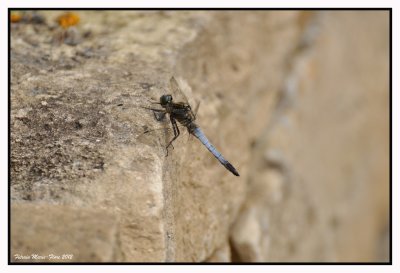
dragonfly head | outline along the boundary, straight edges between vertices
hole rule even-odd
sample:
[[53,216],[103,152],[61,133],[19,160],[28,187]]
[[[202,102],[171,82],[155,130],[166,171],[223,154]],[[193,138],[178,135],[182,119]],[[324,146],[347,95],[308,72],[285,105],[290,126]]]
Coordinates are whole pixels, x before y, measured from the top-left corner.
[[167,94],[169,95],[162,95],[160,98],[160,102],[161,106],[164,106],[172,102],[172,100],[173,100],[171,95]]

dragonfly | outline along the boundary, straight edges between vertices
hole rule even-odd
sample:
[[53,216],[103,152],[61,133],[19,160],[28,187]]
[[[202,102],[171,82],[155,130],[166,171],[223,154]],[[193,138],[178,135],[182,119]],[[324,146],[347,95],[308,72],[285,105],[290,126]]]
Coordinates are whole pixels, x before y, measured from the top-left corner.
[[[159,120],[163,119],[167,115],[168,115],[172,128],[174,136],[169,142],[166,147],[168,156],[168,149],[179,136],[180,134],[178,123],[186,128],[190,134],[195,136],[214,156],[226,169],[236,176],[239,176],[239,173],[231,163],[223,157],[221,153],[213,146],[200,128],[195,122],[196,116],[188,102],[174,102],[172,94],[165,94],[160,97],[159,102],[152,102],[155,104],[159,104],[163,109],[159,109],[150,107],[142,107],[153,111],[159,115],[157,119]],[[175,78],[171,76],[170,83],[171,91],[176,94],[183,94]]]

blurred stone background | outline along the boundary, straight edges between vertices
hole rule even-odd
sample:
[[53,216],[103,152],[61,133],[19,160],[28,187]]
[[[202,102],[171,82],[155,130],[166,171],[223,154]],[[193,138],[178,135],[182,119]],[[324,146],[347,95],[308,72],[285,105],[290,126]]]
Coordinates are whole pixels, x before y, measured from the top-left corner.
[[[64,11],[13,12],[11,18],[11,231],[11,258],[13,262],[349,262],[389,262],[389,11],[275,11],[79,11],[69,14]],[[198,123],[212,142],[242,175],[237,178],[223,168],[196,139],[183,134],[177,141],[169,156],[165,157],[165,147],[172,134],[162,129],[154,134],[142,134],[146,129],[166,126],[154,119],[153,113],[139,107],[167,92],[168,80],[174,74],[193,106],[199,103]]]

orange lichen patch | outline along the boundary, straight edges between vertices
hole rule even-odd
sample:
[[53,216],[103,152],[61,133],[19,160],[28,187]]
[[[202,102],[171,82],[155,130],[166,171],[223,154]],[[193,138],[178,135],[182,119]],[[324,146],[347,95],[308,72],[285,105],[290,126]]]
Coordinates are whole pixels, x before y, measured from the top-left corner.
[[11,23],[16,23],[21,21],[22,19],[22,14],[18,12],[12,12],[10,17]]
[[78,24],[80,20],[80,17],[75,13],[69,12],[59,16],[57,19],[58,24],[64,28],[67,28]]

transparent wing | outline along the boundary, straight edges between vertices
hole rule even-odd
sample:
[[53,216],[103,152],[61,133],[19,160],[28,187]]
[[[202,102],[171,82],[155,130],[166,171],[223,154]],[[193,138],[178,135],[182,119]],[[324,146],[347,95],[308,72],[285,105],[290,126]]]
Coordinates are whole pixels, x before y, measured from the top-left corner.
[[[180,87],[176,79],[172,76],[170,80],[170,89],[172,93],[171,96],[172,94],[175,103],[183,102],[191,106],[193,112],[196,117],[200,105],[200,101],[196,100],[189,101],[187,97]],[[191,90],[190,93],[191,95]]]
[[175,103],[179,102],[183,102],[189,104],[189,102],[185,94],[181,89],[176,79],[172,76],[170,80],[170,89]]
[[137,136],[137,140],[141,143],[152,146],[157,146],[161,144],[165,151],[166,156],[174,150],[176,146],[185,145],[189,141],[191,134],[188,133],[186,127],[178,125],[180,134],[176,142],[174,142],[168,149],[168,143],[172,140],[174,136],[174,132],[171,126],[167,126],[160,128],[144,128],[143,132]]
[[[155,139],[163,139],[168,143],[170,139],[174,138],[174,131],[169,119],[166,115],[162,121],[158,119],[155,113],[155,117],[157,124],[156,126],[143,126],[136,138],[141,142],[146,143],[151,143]],[[180,138],[187,135],[187,139],[189,139],[190,135],[188,132],[186,127],[178,123],[177,124],[179,129],[180,133],[179,139]],[[186,140],[184,143],[188,142]]]

